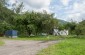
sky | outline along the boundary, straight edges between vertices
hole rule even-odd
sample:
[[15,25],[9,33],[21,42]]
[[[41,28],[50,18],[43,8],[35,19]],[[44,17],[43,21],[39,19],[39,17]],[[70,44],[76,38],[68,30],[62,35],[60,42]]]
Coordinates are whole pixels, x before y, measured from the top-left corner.
[[55,13],[54,17],[58,18],[56,19],[66,20],[64,21],[69,21],[73,20],[78,22],[84,20],[85,20],[85,0],[9,0],[9,2],[7,3],[12,4],[17,2],[15,1],[19,1],[17,3],[23,2],[25,10],[24,8],[23,11],[29,10],[30,11],[35,10],[33,11],[39,12],[43,12],[41,11],[45,10],[49,13]]

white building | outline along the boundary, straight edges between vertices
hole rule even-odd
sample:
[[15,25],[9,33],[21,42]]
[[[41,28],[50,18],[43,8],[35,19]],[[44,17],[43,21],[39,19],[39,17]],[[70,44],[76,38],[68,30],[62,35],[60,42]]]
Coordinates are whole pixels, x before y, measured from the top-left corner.
[[69,31],[67,30],[63,30],[59,31],[58,29],[54,29],[54,31],[53,35],[66,35],[66,37],[69,33]]

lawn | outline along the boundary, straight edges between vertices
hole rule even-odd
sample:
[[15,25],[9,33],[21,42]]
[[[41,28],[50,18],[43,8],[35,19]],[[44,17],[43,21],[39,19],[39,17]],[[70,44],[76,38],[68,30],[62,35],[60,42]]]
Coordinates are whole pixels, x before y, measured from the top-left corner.
[[85,55],[85,38],[81,39],[83,38],[70,38],[63,40],[59,43],[51,46],[46,49],[44,49],[37,54],[38,55]]
[[1,47],[4,43],[4,42],[0,40],[0,45]]
[[24,37],[12,38],[1,38],[3,39],[16,40],[36,40],[39,41],[37,40],[42,41],[46,41],[53,40],[57,40],[61,38],[58,36],[48,35],[50,36],[34,36],[28,37]]

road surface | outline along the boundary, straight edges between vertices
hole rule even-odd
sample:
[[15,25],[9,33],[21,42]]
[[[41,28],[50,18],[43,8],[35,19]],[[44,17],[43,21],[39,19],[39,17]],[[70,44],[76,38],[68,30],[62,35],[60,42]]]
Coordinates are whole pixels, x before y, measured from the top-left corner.
[[41,50],[45,48],[46,48],[51,45],[59,42],[60,41],[28,41],[14,40],[2,40],[6,43],[5,44],[4,46],[0,46],[0,55],[35,55]]

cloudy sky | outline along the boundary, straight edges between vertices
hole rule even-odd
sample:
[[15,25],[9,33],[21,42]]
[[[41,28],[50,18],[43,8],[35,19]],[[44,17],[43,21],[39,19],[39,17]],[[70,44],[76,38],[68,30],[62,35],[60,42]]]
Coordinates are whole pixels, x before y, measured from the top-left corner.
[[[27,10],[31,11],[32,10],[40,12],[44,10],[45,10],[49,13],[55,13],[55,17],[59,18],[57,19],[67,20],[65,21],[70,21],[72,19],[78,21],[84,20],[85,18],[85,0],[18,0],[18,2],[23,2],[24,3],[24,7],[25,7],[24,11]],[[17,0],[9,0],[9,2],[10,4],[15,3],[16,3]]]

